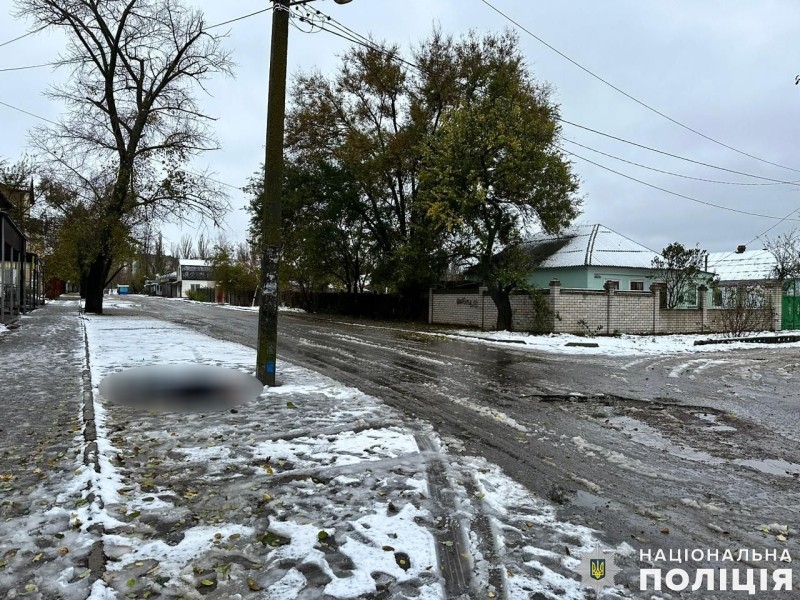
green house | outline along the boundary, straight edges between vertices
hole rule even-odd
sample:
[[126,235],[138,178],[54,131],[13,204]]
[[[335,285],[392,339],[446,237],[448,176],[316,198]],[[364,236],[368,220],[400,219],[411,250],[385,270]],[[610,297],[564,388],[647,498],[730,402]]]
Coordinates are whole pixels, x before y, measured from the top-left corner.
[[658,254],[642,245],[600,224],[578,226],[557,236],[542,234],[535,236],[525,243],[526,250],[538,266],[532,272],[528,282],[539,288],[547,288],[550,280],[559,279],[563,288],[602,290],[607,282],[620,291],[647,291],[654,280],[652,261]]

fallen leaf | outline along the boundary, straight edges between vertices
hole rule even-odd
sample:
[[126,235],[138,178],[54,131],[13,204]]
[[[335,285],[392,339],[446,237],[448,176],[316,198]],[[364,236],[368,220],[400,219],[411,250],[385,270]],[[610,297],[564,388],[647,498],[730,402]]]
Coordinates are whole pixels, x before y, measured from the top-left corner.
[[787,541],[787,537],[781,534],[780,534],[776,536],[776,540],[783,542]]
[[443,541],[442,544],[443,545],[447,547],[452,547],[454,546],[454,542],[450,540],[446,540],[448,541]]
[[322,530],[318,532],[317,537],[319,541],[324,541],[329,538],[329,534],[326,531]]
[[36,554],[32,560],[32,562],[38,562],[42,559],[43,555],[43,553],[39,552],[41,553]]
[[392,552],[395,550],[394,547],[388,545],[384,545],[383,547],[382,545],[382,550],[390,552]]
[[200,582],[202,586],[214,586],[215,584],[215,582],[213,580],[205,579]]
[[294,403],[290,401],[286,403],[287,408],[293,409],[297,408],[294,404]]
[[660,530],[662,534],[666,534],[665,535],[669,534],[670,531],[669,528],[664,528]]
[[259,585],[258,585],[256,581],[250,578],[249,577],[246,581],[248,586],[251,591],[261,591],[263,588]]
[[65,556],[69,553],[69,549],[66,547],[62,547],[59,549],[59,553],[61,557]]

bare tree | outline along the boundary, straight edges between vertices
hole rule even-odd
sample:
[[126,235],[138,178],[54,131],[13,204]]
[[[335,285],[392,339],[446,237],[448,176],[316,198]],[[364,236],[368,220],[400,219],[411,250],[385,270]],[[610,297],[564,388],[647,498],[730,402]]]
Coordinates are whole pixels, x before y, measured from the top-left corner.
[[780,235],[772,239],[767,239],[765,246],[775,259],[776,263],[772,270],[770,276],[783,284],[784,283],[795,279],[800,278],[800,234],[795,228],[791,231]]
[[50,98],[63,102],[67,111],[58,124],[40,128],[31,132],[31,142],[52,169],[82,182],[84,197],[98,215],[86,275],[86,311],[102,314],[103,289],[114,261],[115,238],[135,221],[185,218],[194,213],[217,221],[228,207],[223,195],[204,174],[192,174],[182,167],[194,155],[217,146],[210,128],[210,117],[200,109],[192,92],[214,73],[229,73],[232,65],[228,53],[221,48],[221,37],[207,31],[202,13],[185,6],[182,0],[15,0],[17,17],[33,19],[41,28],[61,28],[69,39],[57,65],[71,70],[67,83],[50,89]]
[[211,249],[209,245],[209,241],[202,232],[198,238],[196,245],[197,253],[197,258],[202,260],[206,260],[210,258],[211,253]]
[[771,329],[774,312],[774,308],[763,287],[749,284],[739,284],[737,285],[723,287],[719,289],[722,310],[719,311],[721,330],[726,337],[742,337],[751,332],[763,331]]
[[184,259],[189,259],[194,258],[194,243],[192,237],[188,234],[184,234],[181,238],[179,245],[179,252],[178,257]]

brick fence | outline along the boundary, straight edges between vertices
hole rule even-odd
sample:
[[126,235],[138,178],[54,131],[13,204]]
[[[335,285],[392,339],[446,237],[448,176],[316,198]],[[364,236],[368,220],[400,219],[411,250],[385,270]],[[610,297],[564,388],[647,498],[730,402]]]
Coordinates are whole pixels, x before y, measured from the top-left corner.
[[[706,293],[698,294],[699,304],[697,308],[675,309],[662,308],[662,284],[655,284],[647,291],[562,289],[558,280],[553,280],[548,289],[540,290],[548,310],[536,323],[534,302],[527,293],[512,294],[511,299],[514,331],[527,331],[539,328],[549,332],[600,335],[620,333],[641,334],[704,333],[722,331],[726,309],[708,307]],[[429,308],[429,323],[460,325],[490,330],[496,327],[497,312],[493,301],[484,288],[478,291],[431,290]],[[758,329],[780,330],[781,321],[781,288],[779,284],[766,287],[766,309],[759,309],[764,316]]]

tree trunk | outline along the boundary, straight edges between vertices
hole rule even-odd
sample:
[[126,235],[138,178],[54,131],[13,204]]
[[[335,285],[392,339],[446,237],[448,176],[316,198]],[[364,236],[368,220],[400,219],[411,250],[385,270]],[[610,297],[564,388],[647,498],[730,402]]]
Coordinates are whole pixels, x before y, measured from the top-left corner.
[[490,291],[490,295],[497,309],[497,316],[496,329],[499,331],[513,331],[512,311],[510,301],[510,292],[505,290]]
[[102,314],[104,290],[109,270],[109,261],[105,256],[101,255],[94,259],[89,268],[88,276],[86,280],[86,291],[85,312],[97,314]]

